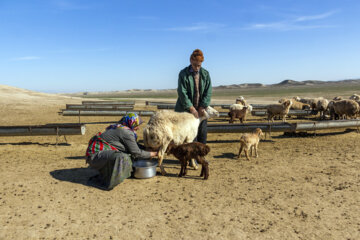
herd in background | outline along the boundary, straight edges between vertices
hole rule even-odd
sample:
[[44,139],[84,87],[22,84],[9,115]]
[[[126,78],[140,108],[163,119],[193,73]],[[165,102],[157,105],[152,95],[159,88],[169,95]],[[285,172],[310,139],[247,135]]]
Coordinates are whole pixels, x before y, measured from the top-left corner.
[[[301,98],[297,96],[291,99],[281,98],[278,104],[271,104],[266,107],[268,117],[268,121],[274,121],[274,117],[280,117],[284,123],[288,114],[290,110],[312,110],[320,112],[320,119],[322,120],[329,119],[333,120],[357,118],[360,114],[360,97],[358,94],[354,94],[348,99],[343,99],[342,97],[338,96],[334,98],[330,101],[322,97],[314,98]],[[246,119],[246,114],[252,112],[252,106],[245,101],[244,97],[240,96],[241,97],[236,98],[236,103],[230,106],[230,110],[228,114],[230,118],[229,123],[233,123],[238,118],[242,124]]]
[[[196,136],[200,122],[205,119],[219,116],[219,112],[210,106],[205,109],[204,115],[197,119],[193,114],[186,112],[177,112],[166,110],[162,110],[155,113],[150,119],[143,131],[144,144],[146,148],[158,151],[158,166],[160,167],[162,176],[166,174],[163,163],[165,153],[172,154],[181,161],[181,169],[178,176],[181,177],[187,175],[187,165],[189,161],[195,159],[202,165],[201,176],[206,180],[209,176],[209,163],[204,159],[210,150],[207,145],[193,142]],[[324,98],[305,98],[295,97],[291,99],[280,99],[278,104],[271,104],[266,106],[269,122],[276,116],[280,116],[284,122],[290,109],[299,110],[315,110],[320,112],[320,118],[323,119],[329,115],[331,119],[355,118],[359,113],[360,95],[354,94],[348,99],[344,99],[337,97],[330,101]],[[252,133],[246,133],[241,136],[240,141],[240,148],[238,157],[239,159],[243,150],[248,161],[253,154],[258,157],[258,147],[261,136],[264,135],[259,127]],[[229,115],[231,124],[238,117],[243,124],[246,118],[246,114],[252,112],[252,106],[245,101],[243,96],[236,98],[236,103],[231,105]]]

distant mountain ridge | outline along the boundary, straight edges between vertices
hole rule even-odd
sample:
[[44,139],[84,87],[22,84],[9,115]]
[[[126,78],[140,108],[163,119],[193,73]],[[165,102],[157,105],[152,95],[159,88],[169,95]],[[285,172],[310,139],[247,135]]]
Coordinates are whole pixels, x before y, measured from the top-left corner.
[[[360,85],[360,79],[350,79],[334,81],[309,80],[302,81],[298,81],[290,79],[286,79],[276,84],[248,83],[225,85],[213,86],[213,90],[216,91],[235,89],[265,89],[270,88],[268,89],[275,88],[291,88],[303,86],[322,86],[329,85],[327,86],[348,85]],[[175,94],[177,89],[129,89],[127,90],[108,91],[90,92],[80,92],[69,94],[65,94],[71,96],[94,96],[106,94],[113,95],[121,94],[130,95],[146,93],[156,95],[157,93],[168,94]]]
[[334,81],[330,81],[312,80],[299,81],[288,79],[284,80],[279,83],[273,84],[267,84],[269,85],[258,83],[246,83],[240,84],[222,85],[214,87],[212,88],[217,89],[227,89],[248,88],[257,88],[276,87],[281,87],[300,86],[304,86],[308,85],[309,86],[314,85],[333,84],[360,84],[360,79],[351,79]]

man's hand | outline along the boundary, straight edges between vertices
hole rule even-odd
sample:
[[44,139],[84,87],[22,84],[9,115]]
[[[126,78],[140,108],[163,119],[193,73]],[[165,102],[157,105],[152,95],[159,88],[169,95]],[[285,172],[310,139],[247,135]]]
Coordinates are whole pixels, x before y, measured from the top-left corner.
[[199,118],[199,114],[197,110],[192,106],[192,108],[191,106],[189,110],[190,112],[191,113],[197,118]]
[[203,107],[199,107],[198,112],[198,113],[200,117],[204,116],[205,112],[204,114],[205,110]]

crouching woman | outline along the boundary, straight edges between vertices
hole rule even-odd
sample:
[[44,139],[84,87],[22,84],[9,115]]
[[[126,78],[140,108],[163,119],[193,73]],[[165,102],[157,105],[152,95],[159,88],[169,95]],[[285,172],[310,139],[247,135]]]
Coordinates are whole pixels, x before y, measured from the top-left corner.
[[91,167],[99,171],[99,174],[89,179],[89,184],[94,185],[107,190],[111,190],[125,179],[131,176],[132,168],[132,159],[140,158],[144,158],[146,159],[157,156],[157,152],[151,152],[143,150],[143,147],[137,144],[137,136],[136,132],[142,122],[141,118],[135,113],[128,113],[116,124],[111,125],[106,128],[105,132],[101,133],[101,132],[98,133],[90,139],[88,147],[86,151],[87,160],[86,161]]

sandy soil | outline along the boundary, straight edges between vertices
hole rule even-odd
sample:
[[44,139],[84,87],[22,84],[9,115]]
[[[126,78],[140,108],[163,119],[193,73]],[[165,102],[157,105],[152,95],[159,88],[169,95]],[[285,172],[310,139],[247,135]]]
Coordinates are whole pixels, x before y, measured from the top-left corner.
[[[103,131],[107,124],[90,124],[97,122],[118,121],[116,117],[82,117],[82,122],[88,122],[85,136],[67,136],[68,144],[61,136],[60,143],[56,146],[56,136],[12,137],[0,137],[0,239],[328,239],[360,239],[360,153],[359,146],[360,134],[355,131],[342,129],[318,132],[316,136],[286,137],[281,134],[273,134],[271,139],[260,141],[259,157],[248,161],[236,158],[239,147],[239,134],[208,134],[211,151],[208,158],[210,162],[210,177],[206,182],[199,177],[200,170],[190,170],[186,178],[177,178],[180,166],[172,156],[166,158],[165,165],[168,175],[144,180],[128,179],[111,191],[107,192],[86,185],[87,178],[95,174],[86,165],[83,157],[89,138],[98,131]],[[44,94],[37,94],[0,86],[1,97],[7,90],[8,96],[0,100],[1,125],[25,125],[78,122],[78,117],[64,117],[56,113],[68,103],[81,103],[81,99]],[[138,138],[143,139],[140,130]]]

